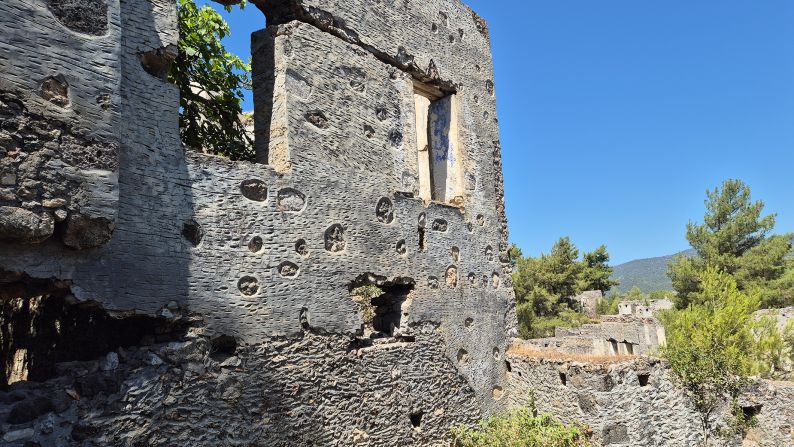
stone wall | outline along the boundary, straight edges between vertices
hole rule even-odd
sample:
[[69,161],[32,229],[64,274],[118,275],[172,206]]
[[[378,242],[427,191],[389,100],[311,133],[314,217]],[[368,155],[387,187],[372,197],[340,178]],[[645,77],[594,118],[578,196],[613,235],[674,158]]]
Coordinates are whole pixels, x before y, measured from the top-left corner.
[[118,205],[119,136],[116,130],[119,124],[121,67],[120,52],[120,12],[117,4],[109,5],[99,0],[80,2],[51,0],[46,2],[3,2],[0,6],[0,14],[3,18],[3,38],[0,43],[0,192],[0,243],[25,246],[55,239],[71,249],[84,249],[99,246],[107,242],[115,225]]
[[600,323],[585,324],[577,328],[555,328],[555,337],[526,340],[525,343],[535,349],[574,354],[581,354],[601,356],[624,356],[658,354],[658,350],[666,341],[665,328],[656,318],[643,318],[620,315],[606,315],[600,317]]
[[[35,310],[44,295],[33,293],[24,281],[47,280],[66,287],[70,304],[89,303],[115,319],[147,317],[190,323],[202,336],[169,341],[200,352],[171,359],[156,335],[118,343],[119,366],[104,369],[96,359],[72,358],[49,379],[13,384],[2,400],[2,415],[17,405],[47,409],[4,421],[1,434],[9,445],[170,445],[178,439],[197,445],[288,445],[297,438],[306,445],[373,445],[434,445],[443,443],[449,428],[505,407],[506,367],[502,359],[514,326],[492,64],[486,23],[457,0],[376,3],[360,0],[326,2],[256,1],[269,16],[269,26],[253,36],[256,144],[261,163],[239,162],[183,151],[178,136],[178,90],[163,79],[178,43],[173,0],[7,0],[1,6],[0,62],[2,173],[0,271],[11,272],[4,284],[22,307]],[[418,85],[446,98],[454,97],[456,138],[444,143],[460,176],[462,197],[423,198],[414,96]],[[392,304],[391,328],[365,332],[367,305],[351,298],[351,289],[360,285],[379,285],[391,299],[399,292],[399,306]],[[23,338],[9,344],[3,364],[22,375],[35,376],[40,372],[21,355],[42,345]],[[234,340],[236,360],[216,360],[207,346],[218,340]]]
[[[673,384],[668,367],[663,361],[643,357],[619,361],[611,361],[607,358],[567,357],[563,355],[538,355],[519,348],[508,351],[509,377],[507,394],[512,405],[527,405],[532,391],[539,411],[551,413],[565,421],[584,423],[592,428],[594,442],[607,446],[698,446],[703,442],[699,417],[682,391]],[[716,438],[711,445],[728,446],[794,446],[794,408],[791,404],[794,393],[794,383],[761,381],[742,395],[739,404],[757,417],[758,425],[743,437]],[[724,426],[727,407],[723,407],[715,418],[717,426]]]

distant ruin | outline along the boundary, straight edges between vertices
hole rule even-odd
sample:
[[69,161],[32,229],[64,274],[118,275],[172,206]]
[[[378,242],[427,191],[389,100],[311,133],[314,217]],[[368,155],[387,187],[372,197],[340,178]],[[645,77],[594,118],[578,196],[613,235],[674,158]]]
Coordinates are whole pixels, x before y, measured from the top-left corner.
[[[521,354],[510,348],[516,329],[489,30],[484,20],[459,1],[251,0],[267,16],[267,26],[252,35],[256,163],[243,163],[186,150],[178,137],[178,89],[164,80],[179,43],[175,0],[5,0],[0,2],[0,438],[4,446],[440,446],[447,445],[451,426],[471,423],[524,401],[534,388],[542,408],[549,406],[566,419],[580,418],[596,429],[594,439],[611,445],[636,445],[637,439],[697,439],[690,426],[662,420],[686,405],[665,380],[663,366],[622,367],[607,372],[563,361]],[[606,376],[619,385],[653,388],[661,416],[650,421],[633,412],[628,422],[615,423]],[[653,343],[653,331],[643,324],[615,322],[625,354],[635,356]],[[791,428],[791,410],[767,413],[778,416],[776,442]],[[655,438],[655,428],[678,432]],[[625,407],[622,412],[645,411],[649,406]]]

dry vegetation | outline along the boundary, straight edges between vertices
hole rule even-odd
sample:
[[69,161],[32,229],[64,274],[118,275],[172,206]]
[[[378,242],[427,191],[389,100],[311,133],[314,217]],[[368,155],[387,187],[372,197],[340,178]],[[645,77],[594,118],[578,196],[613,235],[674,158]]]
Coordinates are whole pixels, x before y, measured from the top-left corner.
[[541,350],[525,345],[520,342],[515,342],[508,348],[507,354],[512,355],[556,361],[567,361],[606,365],[607,364],[612,364],[628,362],[637,359],[639,356],[629,355],[599,355],[573,354],[565,353],[554,350]]

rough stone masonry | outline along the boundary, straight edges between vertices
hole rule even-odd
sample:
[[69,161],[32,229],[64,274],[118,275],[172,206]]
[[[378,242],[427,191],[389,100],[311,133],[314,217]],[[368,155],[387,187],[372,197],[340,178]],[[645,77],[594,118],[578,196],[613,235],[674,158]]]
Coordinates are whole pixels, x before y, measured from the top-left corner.
[[[0,3],[0,202],[0,440],[9,446],[344,445],[446,445],[450,426],[472,422],[505,406],[506,346],[515,328],[491,53],[486,23],[458,0],[256,0],[269,25],[252,36],[257,163],[237,162],[184,150],[178,135],[178,90],[164,79],[178,40],[174,0],[6,0]],[[358,296],[361,286],[378,286],[378,296]]]

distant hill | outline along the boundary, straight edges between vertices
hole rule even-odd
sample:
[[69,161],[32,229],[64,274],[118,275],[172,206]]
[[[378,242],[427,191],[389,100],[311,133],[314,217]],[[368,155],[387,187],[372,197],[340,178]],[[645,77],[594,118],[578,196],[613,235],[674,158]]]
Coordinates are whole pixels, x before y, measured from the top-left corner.
[[[672,290],[672,284],[670,280],[667,276],[667,268],[669,261],[679,254],[636,260],[615,266],[612,279],[620,281],[620,285],[616,289],[622,292],[627,292],[636,286],[646,293],[658,290]],[[693,255],[695,250],[688,250],[681,253],[687,255]]]

